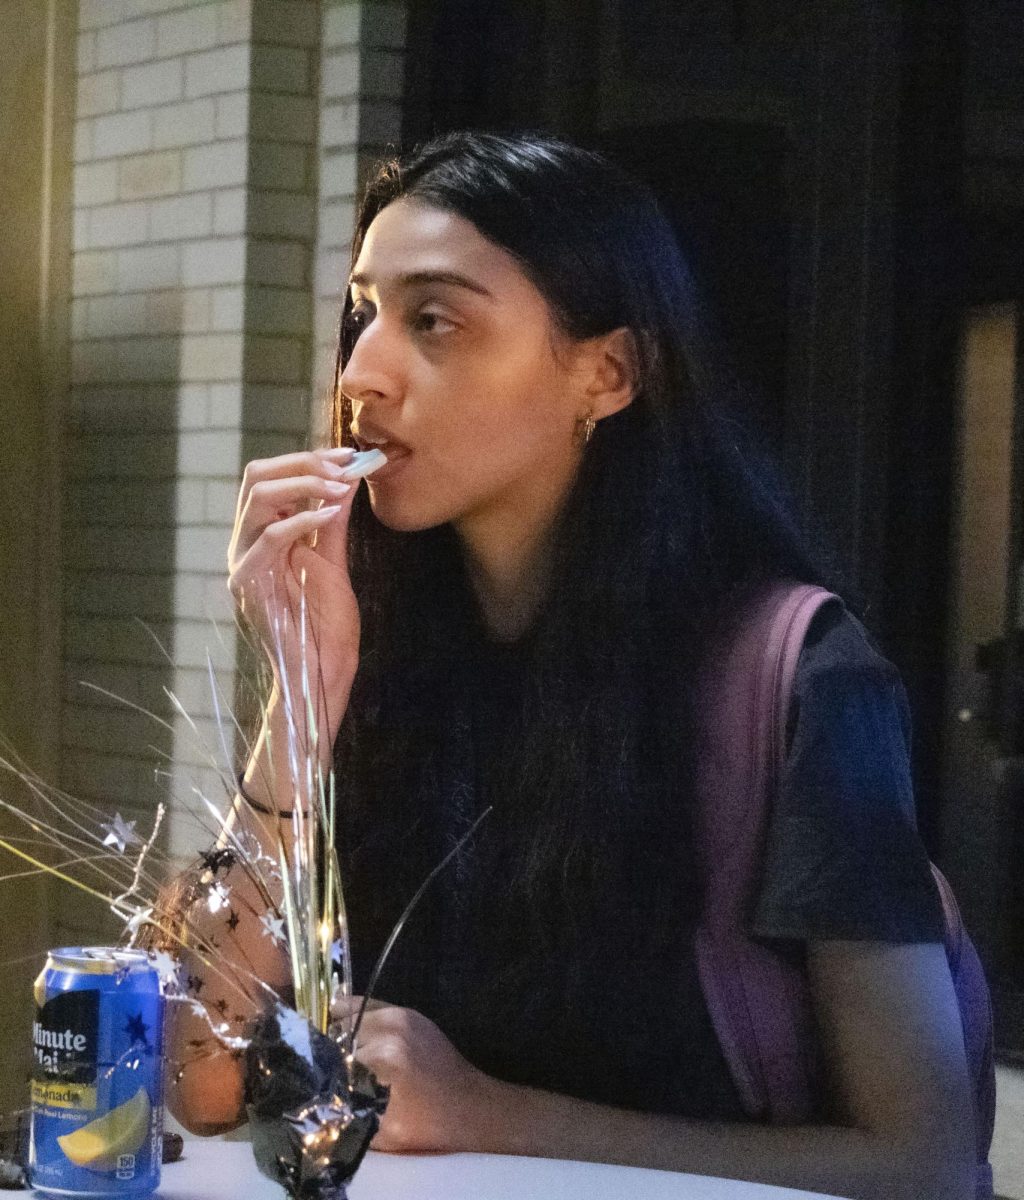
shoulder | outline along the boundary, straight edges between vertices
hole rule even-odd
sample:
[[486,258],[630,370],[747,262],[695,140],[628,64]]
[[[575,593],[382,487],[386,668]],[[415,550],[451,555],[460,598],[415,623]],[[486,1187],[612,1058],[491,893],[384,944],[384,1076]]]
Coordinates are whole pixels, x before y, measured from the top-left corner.
[[873,713],[875,719],[885,719],[897,726],[908,746],[911,738],[911,717],[905,690],[898,669],[883,652],[876,638],[839,600],[822,605],[811,622],[798,661],[789,713],[787,742],[791,744],[798,725],[842,717],[851,720],[851,708],[859,710],[864,718]]
[[804,641],[800,662],[801,671],[807,672],[817,669],[830,669],[838,666],[865,667],[869,669],[896,670],[883,653],[877,639],[838,597],[820,608],[813,618]]
[[794,939],[843,939],[894,942],[941,941],[945,927],[925,848],[917,837],[911,762],[909,708],[899,672],[864,625],[838,602],[822,607],[809,629],[799,658],[789,712],[789,735],[785,767],[770,809],[763,878],[753,928],[762,937]]

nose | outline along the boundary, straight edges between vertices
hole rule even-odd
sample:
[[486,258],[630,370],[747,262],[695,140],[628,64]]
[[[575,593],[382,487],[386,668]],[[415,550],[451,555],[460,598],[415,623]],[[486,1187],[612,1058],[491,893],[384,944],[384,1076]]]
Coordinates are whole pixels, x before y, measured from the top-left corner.
[[357,337],[351,353],[340,380],[342,392],[354,401],[363,402],[397,397],[400,393],[401,348],[397,340],[379,316],[373,318]]

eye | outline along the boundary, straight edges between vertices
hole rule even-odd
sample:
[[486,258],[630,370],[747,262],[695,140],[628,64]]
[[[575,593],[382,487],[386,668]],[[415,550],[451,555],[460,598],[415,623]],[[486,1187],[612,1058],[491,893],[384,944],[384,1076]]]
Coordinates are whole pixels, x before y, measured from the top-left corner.
[[414,317],[412,324],[416,332],[434,336],[440,336],[455,331],[459,326],[443,314],[432,309],[422,309]]
[[367,326],[372,317],[372,313],[366,305],[354,307],[343,316],[342,327],[343,335],[353,343]]

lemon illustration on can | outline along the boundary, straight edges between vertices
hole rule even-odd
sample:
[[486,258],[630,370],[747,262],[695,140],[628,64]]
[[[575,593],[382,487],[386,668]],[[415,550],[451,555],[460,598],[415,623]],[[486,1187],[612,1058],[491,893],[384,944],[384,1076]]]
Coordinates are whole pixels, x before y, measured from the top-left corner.
[[66,1157],[76,1165],[92,1171],[109,1171],[117,1167],[119,1158],[124,1155],[134,1154],[141,1149],[149,1135],[151,1116],[151,1104],[146,1088],[140,1088],[131,1099],[109,1111],[106,1115],[88,1123],[72,1133],[56,1138],[57,1142]]

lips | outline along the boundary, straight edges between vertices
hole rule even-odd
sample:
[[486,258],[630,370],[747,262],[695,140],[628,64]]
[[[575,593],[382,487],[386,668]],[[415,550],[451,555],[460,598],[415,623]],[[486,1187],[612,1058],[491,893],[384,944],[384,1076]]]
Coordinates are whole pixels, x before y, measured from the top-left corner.
[[371,426],[363,425],[357,430],[353,428],[352,433],[353,438],[360,450],[364,451],[377,448],[381,451],[390,459],[403,456],[410,452],[408,447],[395,439],[386,431]]
[[367,483],[373,487],[387,483],[396,473],[400,473],[404,464],[404,460],[410,456],[411,451],[406,445],[393,439],[387,431],[362,423],[358,429],[353,428],[352,433],[353,439],[361,451],[379,449],[388,460],[385,465],[377,469],[367,476]]

